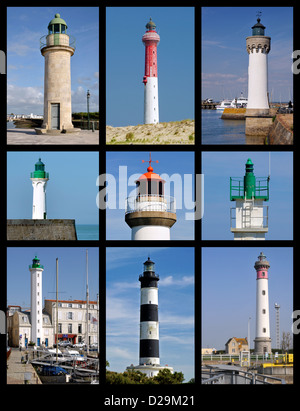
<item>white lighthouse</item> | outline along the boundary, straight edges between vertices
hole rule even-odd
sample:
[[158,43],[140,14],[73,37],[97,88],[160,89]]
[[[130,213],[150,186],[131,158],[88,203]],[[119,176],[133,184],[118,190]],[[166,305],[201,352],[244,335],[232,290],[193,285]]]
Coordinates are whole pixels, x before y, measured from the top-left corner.
[[154,173],[153,168],[151,165],[152,161],[150,152],[149,166],[146,173],[140,176],[136,183],[136,195],[126,198],[126,205],[125,220],[131,229],[131,240],[170,240],[170,229],[176,221],[176,206],[174,197],[164,195],[164,186],[165,182],[158,174]]
[[252,36],[247,37],[246,41],[247,51],[249,55],[248,78],[248,92],[247,115],[256,114],[264,115],[269,114],[268,87],[268,55],[270,48],[271,38],[266,36],[265,35],[265,26],[262,25],[259,17],[256,24],[252,28]]
[[159,122],[158,88],[157,65],[157,46],[160,40],[160,37],[156,31],[156,26],[150,17],[150,21],[146,24],[146,32],[141,39],[145,46],[145,73],[143,78],[144,88],[144,124],[155,124]]
[[36,255],[32,262],[32,265],[29,266],[29,270],[31,275],[31,333],[31,339],[35,344],[38,348],[41,344],[43,335],[42,309],[43,311],[42,301],[42,275],[44,268],[37,256]]
[[144,372],[149,377],[153,377],[157,375],[161,369],[169,369],[172,374],[174,368],[160,365],[159,350],[159,332],[158,309],[158,285],[159,277],[155,272],[155,264],[148,256],[148,260],[144,264],[143,274],[138,277],[141,284],[140,309],[140,335],[139,358],[139,366],[128,366],[126,370],[132,370]]
[[254,174],[254,165],[249,157],[246,163],[245,168],[245,173],[244,177],[230,177],[230,200],[235,202],[235,207],[230,208],[231,231],[234,235],[234,240],[265,240],[265,235],[268,231],[268,207],[264,203],[269,200],[269,177],[256,177]]
[[32,215],[32,219],[47,219],[46,204],[46,186],[49,179],[49,174],[45,170],[45,166],[39,157],[39,161],[35,165],[35,171],[31,173],[30,180],[31,178],[33,189],[33,202]]
[[271,353],[270,323],[269,312],[268,278],[268,270],[270,266],[269,262],[266,260],[266,256],[261,252],[254,266],[257,274],[256,291],[256,337],[254,341],[255,345],[254,349],[255,353],[260,354]]
[[272,118],[270,111],[268,89],[268,53],[270,52],[271,42],[271,38],[265,35],[265,26],[262,25],[259,16],[257,22],[252,28],[252,36],[246,37],[246,45],[249,56],[248,77],[248,99],[245,117],[245,134],[249,136],[267,136],[272,124]]

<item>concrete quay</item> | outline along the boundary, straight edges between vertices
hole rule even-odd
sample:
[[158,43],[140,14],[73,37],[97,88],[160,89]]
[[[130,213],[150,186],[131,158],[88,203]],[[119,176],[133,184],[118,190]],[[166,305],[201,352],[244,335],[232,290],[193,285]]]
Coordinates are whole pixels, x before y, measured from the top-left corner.
[[26,384],[42,384],[38,376],[33,367],[30,363],[22,363],[21,359],[22,357],[26,358],[26,351],[19,351],[19,348],[12,348],[11,353],[7,361],[7,384],[25,384],[25,377],[31,377],[26,382]]
[[81,130],[75,133],[70,133],[62,134],[64,133],[54,134],[45,134],[41,135],[36,133],[35,129],[27,129],[16,128],[12,129],[7,129],[7,144],[10,145],[77,145],[99,145],[99,130],[91,131],[93,130]]

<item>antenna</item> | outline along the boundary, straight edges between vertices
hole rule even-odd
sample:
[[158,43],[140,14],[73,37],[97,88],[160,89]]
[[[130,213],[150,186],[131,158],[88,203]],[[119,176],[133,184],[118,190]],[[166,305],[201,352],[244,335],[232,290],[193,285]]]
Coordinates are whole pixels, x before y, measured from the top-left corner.
[[270,180],[271,168],[271,152],[269,152],[269,169],[268,178],[268,182]]

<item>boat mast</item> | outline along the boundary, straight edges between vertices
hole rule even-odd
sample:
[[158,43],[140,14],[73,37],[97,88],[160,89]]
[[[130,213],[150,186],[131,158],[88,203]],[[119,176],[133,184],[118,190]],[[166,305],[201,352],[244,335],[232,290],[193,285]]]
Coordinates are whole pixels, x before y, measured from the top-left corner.
[[87,353],[88,355],[89,349],[89,333],[88,331],[89,321],[88,317],[89,313],[89,299],[88,280],[88,250],[86,250],[86,337]]
[[56,363],[58,363],[58,258],[56,258]]

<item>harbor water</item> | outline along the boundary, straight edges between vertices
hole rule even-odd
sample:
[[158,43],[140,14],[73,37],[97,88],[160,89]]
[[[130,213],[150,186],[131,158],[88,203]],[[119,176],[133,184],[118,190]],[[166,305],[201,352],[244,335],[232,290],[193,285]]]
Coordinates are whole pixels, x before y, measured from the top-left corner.
[[92,240],[96,241],[99,240],[99,225],[87,225],[78,224],[76,227],[77,239],[80,240]]
[[240,144],[242,145],[247,143],[245,133],[245,120],[222,120],[221,118],[223,111],[221,110],[206,109],[202,109],[202,127],[201,125],[202,144]]

